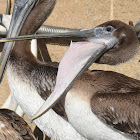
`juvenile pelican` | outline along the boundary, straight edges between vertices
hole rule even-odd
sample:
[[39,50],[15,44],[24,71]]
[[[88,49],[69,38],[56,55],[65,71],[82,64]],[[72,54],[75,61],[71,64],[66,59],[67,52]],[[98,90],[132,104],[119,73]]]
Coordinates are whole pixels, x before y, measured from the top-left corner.
[[[71,44],[70,49],[66,52],[59,65],[58,73],[56,83],[54,90],[51,95],[33,118],[33,120],[53,106],[61,96],[64,105],[67,116],[69,121],[76,130],[82,135],[88,139],[95,140],[129,140],[134,139],[139,140],[140,130],[140,81],[115,72],[109,71],[97,71],[99,70],[88,71],[83,74],[82,73],[95,61],[99,63],[106,64],[116,65],[120,63],[124,63],[132,58],[137,54],[139,43],[134,30],[131,26],[125,24],[119,21],[109,21],[98,26],[98,31],[95,37],[88,38],[88,42],[80,42]],[[114,48],[99,56],[97,60],[96,58],[95,60],[94,47],[100,47],[102,42],[106,43]],[[115,37],[116,41],[111,40]],[[104,47],[104,44],[101,46]]]

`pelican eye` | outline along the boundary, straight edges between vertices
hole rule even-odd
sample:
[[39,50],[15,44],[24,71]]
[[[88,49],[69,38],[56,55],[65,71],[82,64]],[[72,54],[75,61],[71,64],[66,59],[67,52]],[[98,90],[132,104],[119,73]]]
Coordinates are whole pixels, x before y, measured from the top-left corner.
[[106,29],[106,31],[111,32],[113,29],[113,27],[111,26],[107,26]]

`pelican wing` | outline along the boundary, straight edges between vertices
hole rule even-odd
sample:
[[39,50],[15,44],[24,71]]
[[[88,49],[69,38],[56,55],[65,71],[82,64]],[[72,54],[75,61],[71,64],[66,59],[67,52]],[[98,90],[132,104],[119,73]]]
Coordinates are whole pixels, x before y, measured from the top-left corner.
[[124,75],[118,73],[101,71],[97,73],[100,75],[100,81],[102,78],[103,83],[105,83],[103,88],[101,84],[101,86],[97,93],[95,93],[92,97],[91,102],[91,106],[92,110],[98,117],[98,118],[112,127],[113,127],[132,136],[136,139],[140,139],[140,90],[140,81],[127,77]]

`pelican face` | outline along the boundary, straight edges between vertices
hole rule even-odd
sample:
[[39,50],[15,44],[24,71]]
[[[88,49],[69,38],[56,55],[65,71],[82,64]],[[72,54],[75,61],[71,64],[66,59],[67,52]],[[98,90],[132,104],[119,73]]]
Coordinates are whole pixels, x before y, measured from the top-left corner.
[[[106,27],[109,32],[110,29],[110,31],[112,30],[111,27],[115,28],[115,32],[114,30],[113,34],[117,39],[118,37],[118,44],[115,49],[111,49],[105,53],[99,58],[96,61],[97,63],[104,64],[114,65],[126,62],[127,61],[135,56],[135,55],[138,51],[139,42],[137,38],[136,31],[135,33],[135,28],[131,26],[117,20],[112,20],[114,21],[108,21],[98,26],[99,27]],[[128,52],[130,53],[127,53]]]
[[119,41],[118,41],[117,37],[114,36],[114,33],[116,29],[112,26],[108,26],[110,27],[100,27],[94,28],[94,37],[92,37],[87,39],[91,42],[83,42],[71,43],[70,47],[66,53],[64,55],[59,65],[59,67],[56,81],[56,85],[54,90],[50,96],[39,110],[34,116],[32,119],[36,119],[52,107],[58,100],[62,95],[67,93],[71,87],[73,83],[74,80],[85,71],[87,70],[90,65],[94,62],[102,55],[108,50],[114,48],[114,49],[117,48],[118,44]]

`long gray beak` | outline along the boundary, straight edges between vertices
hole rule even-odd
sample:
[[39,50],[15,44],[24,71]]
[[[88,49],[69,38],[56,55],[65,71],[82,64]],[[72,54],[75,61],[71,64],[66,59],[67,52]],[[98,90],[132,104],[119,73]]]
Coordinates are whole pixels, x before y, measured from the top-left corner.
[[[33,8],[39,1],[40,0],[17,0],[14,6],[13,13],[10,25],[9,31],[7,37],[14,37],[18,36],[23,25],[23,24],[25,21],[30,12]],[[7,42],[9,43],[5,43],[0,59],[0,81],[1,83],[4,74],[8,58],[11,51],[14,45],[14,42]]]
[[52,93],[43,105],[38,111],[32,118],[32,120],[36,119],[42,115],[51,108],[52,108],[62,95],[67,93],[70,89],[74,80],[85,71],[86,71],[91,64],[104,53],[108,50],[110,49],[117,44],[117,39],[113,37],[108,40],[103,40],[105,41],[100,43],[88,42],[83,42],[71,43],[70,47],[67,52],[66,52],[59,65],[59,67],[56,81],[56,85],[53,92]]
[[33,39],[48,38],[64,38],[62,37],[69,38],[85,38],[94,37],[95,35],[94,29],[83,29],[85,30],[81,30],[70,32],[58,33],[42,34],[29,35],[21,36],[13,37],[7,38],[9,37],[0,39],[0,42],[9,42],[14,41],[29,40]]

